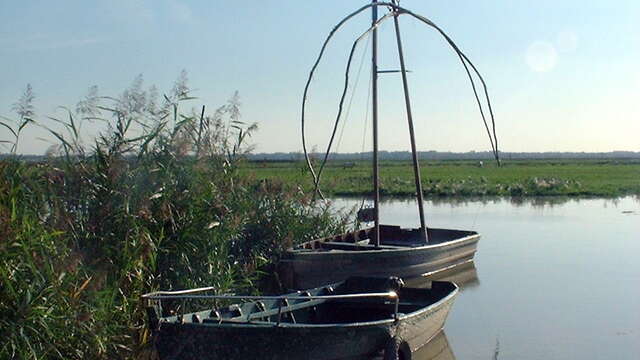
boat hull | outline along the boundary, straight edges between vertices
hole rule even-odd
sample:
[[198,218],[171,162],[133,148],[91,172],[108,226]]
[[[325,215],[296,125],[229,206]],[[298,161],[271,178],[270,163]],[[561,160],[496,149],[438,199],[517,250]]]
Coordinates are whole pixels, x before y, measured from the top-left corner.
[[[318,251],[299,251],[291,248],[279,263],[279,276],[284,286],[290,289],[301,289],[314,287],[324,284],[343,280],[351,276],[374,276],[379,277],[396,276],[407,279],[431,275],[470,262],[474,257],[480,235],[472,232],[465,232],[463,236],[418,246],[397,247],[390,249],[352,251],[348,250]],[[443,232],[450,230],[434,229],[434,233]]]
[[305,324],[282,324],[278,325],[213,323],[214,324],[172,323],[163,323],[155,333],[154,342],[160,359],[166,360],[175,359],[302,359],[311,360],[368,359],[382,352],[392,341],[399,342],[400,346],[408,351],[414,351],[426,343],[441,331],[457,293],[457,287],[451,294],[437,303],[409,314],[401,314],[397,321],[392,319],[365,323],[311,325]]

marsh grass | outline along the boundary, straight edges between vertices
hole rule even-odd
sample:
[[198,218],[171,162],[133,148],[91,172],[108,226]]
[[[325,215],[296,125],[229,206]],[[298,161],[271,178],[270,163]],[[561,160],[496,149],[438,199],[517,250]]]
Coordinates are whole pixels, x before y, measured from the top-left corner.
[[[42,359],[47,358],[142,358],[152,356],[140,295],[153,290],[214,286],[221,292],[257,293],[271,278],[270,268],[285,246],[342,229],[344,218],[334,217],[327,206],[311,203],[304,191],[276,181],[260,181],[238,171],[250,146],[248,140],[257,127],[240,121],[240,104],[237,94],[209,115],[205,108],[183,114],[179,105],[189,98],[185,87],[178,84],[159,106],[137,79],[119,98],[100,98],[94,90],[76,110],[66,109],[65,119],[51,118],[56,127],[46,127],[57,141],[49,152],[49,161],[33,164],[22,162],[18,156],[0,162],[0,333],[4,334],[0,349],[0,358]],[[103,124],[104,130],[88,142],[83,138],[82,123],[97,121]]]
[[[422,183],[424,194],[429,197],[536,196],[621,196],[640,193],[640,163],[636,160],[570,160],[504,161],[500,168],[489,164],[479,167],[477,162],[467,161],[459,161],[421,162]],[[372,182],[370,164],[366,162],[357,162],[355,166],[344,167],[342,162],[328,163],[321,188],[329,195],[370,195]],[[261,179],[278,178],[287,183],[300,185],[305,189],[312,189],[313,185],[306,173],[301,170],[302,162],[254,162],[243,164],[241,171]],[[386,161],[381,164],[380,171],[381,194],[399,196],[407,196],[415,194],[412,165],[406,161]]]

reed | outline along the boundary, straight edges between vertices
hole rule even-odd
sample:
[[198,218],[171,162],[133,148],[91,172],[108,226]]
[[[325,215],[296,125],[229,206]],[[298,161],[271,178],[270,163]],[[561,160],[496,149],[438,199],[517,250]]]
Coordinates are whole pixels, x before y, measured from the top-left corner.
[[[209,114],[204,107],[196,111],[181,112],[181,106],[189,97],[186,87],[178,83],[159,105],[150,92],[142,90],[141,78],[117,98],[102,98],[94,90],[74,109],[67,109],[65,119],[51,118],[52,126],[46,126],[56,141],[46,161],[36,164],[24,163],[17,155],[0,163],[0,331],[5,337],[0,345],[0,358],[44,359],[49,358],[143,358],[152,356],[140,294],[159,289],[180,289],[189,287],[214,286],[221,292],[259,292],[270,277],[270,268],[287,245],[341,230],[345,225],[345,218],[334,216],[327,206],[312,202],[305,192],[276,181],[259,181],[238,171],[250,146],[248,140],[258,126],[240,121],[240,103],[237,95]],[[88,122],[100,122],[104,129],[91,141],[84,140],[82,125]],[[17,136],[11,150],[17,148]]]

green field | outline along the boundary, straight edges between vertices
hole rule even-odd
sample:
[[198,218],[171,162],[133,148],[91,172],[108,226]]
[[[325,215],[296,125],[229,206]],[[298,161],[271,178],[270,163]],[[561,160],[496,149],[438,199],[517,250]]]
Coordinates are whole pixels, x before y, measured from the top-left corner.
[[[621,196],[631,194],[640,194],[640,160],[613,160],[530,160],[504,161],[502,166],[498,167],[489,161],[484,161],[484,167],[479,167],[477,161],[445,161],[421,163],[421,174],[424,194],[431,197],[440,196]],[[322,175],[321,188],[326,195],[360,195],[370,193],[372,185],[371,164],[367,162],[346,163],[337,161],[328,163]],[[249,162],[241,169],[258,180],[280,180],[287,184],[301,186],[304,190],[313,189],[313,184],[304,162]],[[413,170],[409,161],[386,161],[380,163],[381,195],[403,196],[415,194]]]

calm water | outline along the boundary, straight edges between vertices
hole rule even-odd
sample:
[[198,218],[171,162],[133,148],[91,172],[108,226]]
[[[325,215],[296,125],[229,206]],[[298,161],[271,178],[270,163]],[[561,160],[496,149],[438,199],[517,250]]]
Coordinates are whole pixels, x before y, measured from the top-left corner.
[[[443,227],[478,231],[482,234],[474,267],[457,277],[466,284],[456,302],[445,327],[445,336],[439,338],[435,345],[414,355],[418,360],[436,359],[495,359],[516,359],[640,359],[640,198],[629,197],[621,199],[542,200],[538,199],[516,201],[505,199],[474,201],[426,201],[427,224],[432,227]],[[415,227],[419,225],[415,201],[391,200],[381,204],[381,222]],[[359,201],[340,199],[334,201],[337,207],[351,206]]]

